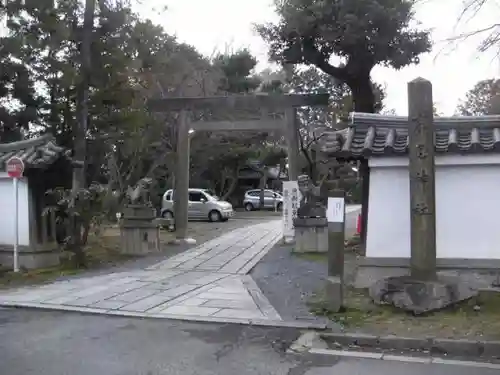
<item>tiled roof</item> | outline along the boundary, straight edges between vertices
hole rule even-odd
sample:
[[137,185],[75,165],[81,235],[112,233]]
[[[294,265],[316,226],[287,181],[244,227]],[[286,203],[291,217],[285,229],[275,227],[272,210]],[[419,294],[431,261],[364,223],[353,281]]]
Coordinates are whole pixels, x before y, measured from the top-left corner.
[[[319,141],[319,146],[321,151],[332,156],[349,158],[385,156],[405,156],[408,151],[408,117],[387,116],[372,114],[352,113],[347,127],[340,130],[323,131]],[[434,117],[435,152],[439,154],[448,153],[463,154],[500,152],[500,116],[464,117]]]
[[11,157],[16,156],[21,158],[24,162],[26,168],[42,168],[51,164],[61,157],[64,157],[68,155],[68,151],[62,147],[56,145],[54,137],[51,135],[45,135],[40,137],[11,143],[0,144],[0,170],[5,170],[5,164]]

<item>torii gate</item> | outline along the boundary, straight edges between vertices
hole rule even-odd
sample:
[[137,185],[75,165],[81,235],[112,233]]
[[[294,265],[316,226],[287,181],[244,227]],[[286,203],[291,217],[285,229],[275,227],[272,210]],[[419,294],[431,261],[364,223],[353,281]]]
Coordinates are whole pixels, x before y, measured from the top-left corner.
[[[280,130],[284,131],[287,142],[288,160],[289,167],[288,172],[289,180],[297,180],[299,172],[299,138],[296,114],[296,107],[313,106],[328,106],[329,94],[293,94],[285,95],[269,94],[267,95],[237,95],[217,97],[183,97],[163,99],[153,99],[148,102],[149,109],[154,112],[161,112],[178,111],[177,146],[176,151],[177,157],[174,190],[174,215],[177,243],[196,243],[193,239],[187,238],[189,173],[190,149],[189,131],[267,131]],[[189,112],[200,110],[216,110],[226,112],[253,109],[261,109],[263,113],[276,110],[285,112],[284,118],[276,119],[262,118],[258,120],[214,121],[199,121],[189,122]]]

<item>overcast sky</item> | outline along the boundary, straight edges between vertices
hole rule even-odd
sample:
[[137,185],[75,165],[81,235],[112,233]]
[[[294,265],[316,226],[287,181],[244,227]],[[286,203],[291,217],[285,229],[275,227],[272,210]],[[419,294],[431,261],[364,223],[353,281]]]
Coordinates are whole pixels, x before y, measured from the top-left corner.
[[[432,81],[434,89],[434,100],[440,112],[448,115],[453,113],[458,102],[473,85],[481,79],[498,77],[500,70],[500,64],[493,51],[488,54],[478,54],[475,49],[478,39],[462,41],[457,48],[450,48],[447,39],[461,33],[483,27],[496,22],[500,13],[500,7],[495,0],[490,0],[489,6],[477,15],[470,22],[457,25],[457,20],[462,9],[462,0],[422,0],[416,10],[416,17],[423,28],[431,29],[435,46],[432,53],[422,57],[421,63],[417,66],[412,66],[399,71],[378,67],[373,72],[373,79],[386,86],[388,95],[386,107],[396,109],[397,113],[403,115],[407,113],[406,83],[414,78],[421,76]],[[253,29],[252,24],[275,20],[272,4],[272,0],[142,0],[138,9],[141,14],[162,25],[169,33],[174,34],[183,42],[193,45],[202,53],[209,56],[214,52],[247,47],[259,58],[259,70],[268,66],[266,46]],[[447,51],[441,51],[448,45]],[[161,10],[166,5],[169,9]]]

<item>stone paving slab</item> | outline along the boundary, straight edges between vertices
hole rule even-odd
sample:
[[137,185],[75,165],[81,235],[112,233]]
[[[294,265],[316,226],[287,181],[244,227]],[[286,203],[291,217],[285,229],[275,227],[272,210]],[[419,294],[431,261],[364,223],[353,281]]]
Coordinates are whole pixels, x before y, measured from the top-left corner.
[[275,220],[268,222],[234,230],[187,252],[178,255],[150,267],[147,269],[173,269],[204,270],[214,272],[218,272],[236,274],[246,274],[281,238],[281,220]]
[[178,255],[145,269],[116,272],[110,274],[69,279],[40,286],[21,288],[0,292],[0,305],[39,308],[102,314],[147,317],[246,323],[265,322],[281,324],[282,319],[247,273],[281,238],[281,220],[275,220],[235,230]]

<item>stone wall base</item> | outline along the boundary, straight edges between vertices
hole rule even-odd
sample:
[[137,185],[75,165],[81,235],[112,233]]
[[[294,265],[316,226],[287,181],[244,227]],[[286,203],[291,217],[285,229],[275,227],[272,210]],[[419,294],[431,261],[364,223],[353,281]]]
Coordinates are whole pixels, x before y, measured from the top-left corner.
[[[46,249],[37,249],[35,250],[27,246],[19,246],[19,267],[27,269],[45,268],[55,266],[60,264],[60,254],[59,250],[55,245],[53,249],[44,248]],[[12,245],[0,245],[0,264],[5,267],[13,267],[13,249]]]
[[[439,274],[453,276],[459,276],[476,287],[482,289],[488,289],[498,280],[500,271],[500,259],[464,259],[448,258],[446,259],[437,259],[437,265]],[[361,258],[358,262],[358,266],[354,283],[355,287],[360,288],[367,288],[380,279],[391,276],[404,276],[410,274],[410,262],[409,258]]]

